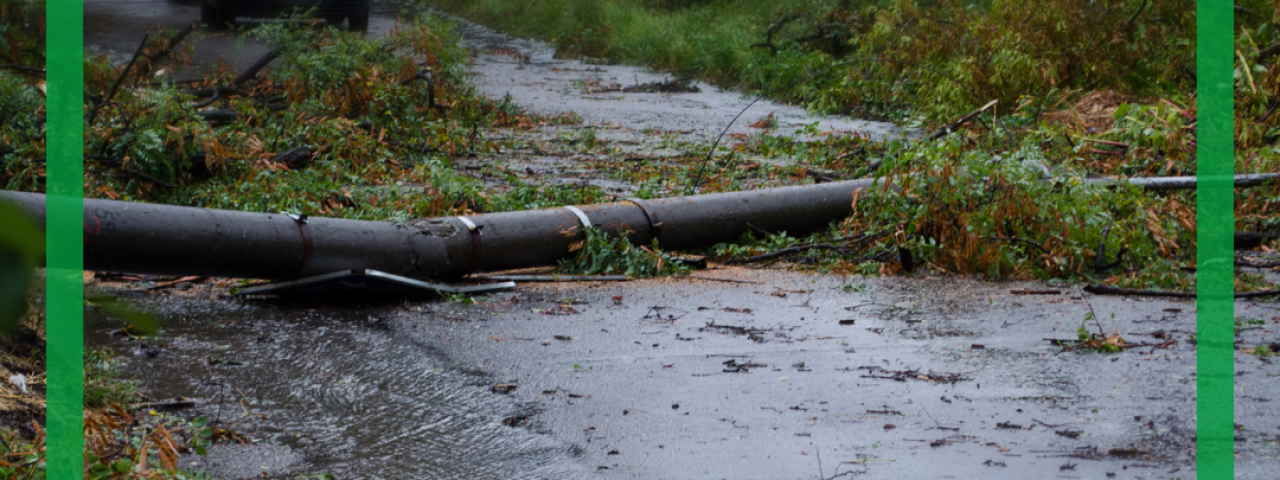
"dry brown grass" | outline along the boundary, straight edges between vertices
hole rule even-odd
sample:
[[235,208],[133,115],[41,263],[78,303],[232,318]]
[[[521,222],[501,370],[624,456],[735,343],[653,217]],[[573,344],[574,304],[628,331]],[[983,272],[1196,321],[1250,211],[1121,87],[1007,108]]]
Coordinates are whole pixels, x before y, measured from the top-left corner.
[[1104,90],[1091,93],[1078,100],[1074,105],[1045,114],[1044,118],[1049,122],[1063,126],[1080,133],[1100,133],[1110,130],[1114,124],[1113,116],[1117,108],[1122,104],[1135,102],[1136,98],[1111,90]]

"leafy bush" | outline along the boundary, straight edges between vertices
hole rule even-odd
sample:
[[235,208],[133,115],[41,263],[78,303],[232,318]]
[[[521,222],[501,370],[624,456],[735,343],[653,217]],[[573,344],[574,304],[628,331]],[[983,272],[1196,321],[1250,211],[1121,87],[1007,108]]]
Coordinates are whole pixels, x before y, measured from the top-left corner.
[[563,273],[591,275],[605,274],[626,275],[636,278],[688,273],[688,267],[660,249],[655,238],[651,247],[633,245],[625,239],[613,238],[594,228],[588,228],[584,231],[585,239],[571,246],[570,250],[578,252],[574,258],[560,261],[560,269]]

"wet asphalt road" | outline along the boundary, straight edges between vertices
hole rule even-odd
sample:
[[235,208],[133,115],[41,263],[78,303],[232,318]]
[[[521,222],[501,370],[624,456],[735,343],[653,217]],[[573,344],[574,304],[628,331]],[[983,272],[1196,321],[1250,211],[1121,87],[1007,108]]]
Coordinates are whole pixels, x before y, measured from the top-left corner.
[[[196,412],[219,419],[265,442],[256,447],[221,446],[211,457],[190,459],[230,479],[328,470],[344,478],[809,478],[854,470],[864,478],[1092,478],[1194,478],[1194,304],[1091,296],[1073,287],[981,282],[949,278],[862,279],[731,268],[694,274],[736,281],[652,280],[605,284],[531,285],[472,304],[416,301],[374,306],[249,304],[219,297],[221,290],[198,284],[189,290],[131,295],[162,313],[165,350],[156,358],[141,353],[136,342],[107,337],[115,322],[99,318],[91,324],[90,343],[134,352],[124,369],[159,397],[185,395],[201,402]],[[627,67],[553,63],[544,47],[471,28],[478,88],[493,96],[510,91],[517,102],[535,110],[566,106],[623,137],[656,125],[696,139],[714,131],[739,98],[730,93],[706,102],[690,95],[594,95],[572,87],[585,79],[624,83],[662,78]],[[1269,360],[1237,353],[1237,477],[1268,479],[1280,453],[1279,368]],[[86,46],[123,63],[146,31],[160,24],[175,29],[199,17],[197,7],[154,0],[86,1]],[[1070,339],[1091,307],[1105,332],[1156,345],[1115,354],[1064,352],[1044,339]],[[191,70],[173,73],[178,80],[222,61],[244,66],[267,50],[251,41],[239,48],[227,33],[206,32],[196,40]],[[1277,342],[1278,303],[1237,302],[1237,316],[1264,321],[1241,332],[1242,345]],[[1012,296],[1009,290],[1026,287],[1063,289],[1059,295]],[[374,35],[392,25],[385,14],[371,23]],[[519,385],[507,394],[495,393],[496,384]],[[759,117],[775,108],[757,105]]]
[[[136,298],[165,317],[164,351],[159,357],[145,356],[136,341],[107,338],[114,321],[97,319],[89,342],[133,353],[125,369],[158,397],[191,396],[202,404],[196,411],[264,440],[293,448],[261,459],[268,472],[331,471],[343,478],[813,478],[819,470],[862,471],[865,478],[1194,478],[1194,306],[1188,302],[1099,297],[1056,285],[982,282],[952,278],[849,278],[764,270],[730,269],[695,272],[694,276],[734,280],[666,279],[628,282],[530,285],[471,304],[416,300],[379,305],[249,303],[213,297],[206,286]],[[1237,477],[1267,479],[1280,451],[1280,413],[1275,406],[1280,366],[1240,352],[1237,356]],[[1090,307],[1101,320],[1088,326],[1151,345],[1112,354],[1065,351],[1045,339],[1071,339]],[[1277,303],[1238,302],[1237,313],[1266,322],[1241,334],[1244,345],[1275,341],[1280,314]],[[1011,289],[1059,289],[1060,295],[1013,295]],[[195,461],[227,463],[243,471],[261,467],[214,457]]]

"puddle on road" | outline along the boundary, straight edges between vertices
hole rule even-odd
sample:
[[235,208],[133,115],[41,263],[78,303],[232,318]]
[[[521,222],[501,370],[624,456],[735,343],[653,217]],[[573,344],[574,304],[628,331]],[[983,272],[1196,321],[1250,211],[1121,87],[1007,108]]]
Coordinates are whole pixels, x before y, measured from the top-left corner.
[[86,336],[88,348],[111,347],[127,359],[121,373],[136,379],[155,399],[185,396],[197,400],[199,407],[183,415],[202,415],[260,439],[290,447],[293,452],[275,447],[248,449],[220,446],[209,458],[191,457],[229,478],[249,478],[261,473],[330,472],[341,478],[580,478],[585,470],[574,458],[573,446],[537,432],[504,425],[503,419],[535,415],[532,407],[491,391],[492,380],[482,373],[456,369],[441,353],[389,333],[383,326],[378,308],[268,309],[226,300],[153,297],[140,300],[142,305],[159,313],[164,331],[160,341],[167,345],[157,357],[150,357],[138,348],[140,341],[109,335],[120,323],[90,313]]

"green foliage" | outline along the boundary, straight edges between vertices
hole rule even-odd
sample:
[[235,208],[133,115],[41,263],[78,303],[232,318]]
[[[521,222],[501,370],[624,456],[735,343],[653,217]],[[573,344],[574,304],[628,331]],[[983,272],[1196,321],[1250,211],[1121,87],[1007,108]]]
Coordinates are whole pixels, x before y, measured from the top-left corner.
[[[797,102],[821,112],[856,112],[901,118],[908,114],[936,122],[954,118],[996,98],[1004,112],[1019,107],[1023,97],[1064,89],[1117,89],[1133,95],[1160,95],[1194,86],[1194,1],[1155,2],[1147,0],[1050,0],[1041,2],[944,0],[876,0],[865,2],[806,0],[780,3],[761,0],[684,1],[678,0],[487,0],[483,1],[433,0],[433,4],[523,34],[554,40],[561,54],[616,59],[699,76],[725,85],[772,91],[777,98]],[[1258,24],[1258,18],[1237,18],[1245,24]],[[1257,10],[1267,10],[1263,2],[1258,1]]]
[[110,350],[102,349],[87,349],[85,353],[84,368],[85,375],[84,390],[84,402],[86,407],[96,409],[102,409],[112,406],[126,406],[137,399],[138,389],[135,382],[121,379],[117,377],[117,367],[119,362]]
[[[1124,347],[1125,343],[1123,338],[1116,334],[1105,335],[1101,333],[1090,333],[1087,326],[1088,322],[1095,319],[1094,313],[1090,311],[1085,316],[1080,326],[1076,331],[1078,340],[1075,344],[1069,346],[1069,348],[1090,350],[1101,353],[1116,353],[1121,351]],[[1114,320],[1114,313],[1111,318]]]
[[686,274],[690,269],[671,255],[660,250],[656,238],[651,247],[637,246],[633,245],[625,239],[613,238],[594,228],[589,228],[584,231],[585,239],[572,246],[570,251],[577,251],[576,257],[560,261],[560,271],[567,274],[600,275],[626,275],[635,278]]
[[125,331],[131,334],[152,335],[156,333],[159,327],[158,322],[153,315],[147,313],[140,308],[116,296],[102,293],[89,292],[86,296],[86,301],[97,308],[99,308],[107,315],[125,322]]
[[1259,318],[1251,319],[1241,318],[1237,317],[1234,321],[1234,332],[1238,335],[1242,330],[1250,328],[1258,327],[1265,325],[1265,321]]
[[1262,358],[1270,356],[1275,355],[1275,351],[1274,353],[1269,345],[1263,344],[1264,345],[1259,345],[1254,349],[1253,354],[1257,357]]
[[27,310],[27,296],[31,286],[35,267],[43,258],[45,243],[43,234],[19,208],[4,202],[0,202],[0,225],[5,226],[0,231],[0,335],[8,335],[15,331]]
[[[1151,269],[1171,269],[1171,260],[1186,259],[1186,250],[1177,250],[1177,241],[1191,241],[1171,234],[1187,226],[1177,218],[1164,214],[1175,200],[1152,198],[1137,188],[1110,188],[1085,184],[1079,174],[1068,170],[1057,172],[1052,181],[1046,181],[1044,166],[1052,164],[1038,145],[1029,143],[1016,150],[1000,155],[964,148],[956,142],[937,144],[914,144],[886,158],[884,169],[891,171],[857,199],[849,225],[856,231],[892,231],[894,236],[887,240],[909,250],[917,259],[943,271],[986,275],[992,277],[1093,278],[1097,264],[1112,262],[1116,252],[1125,249],[1128,260]],[[1095,257],[1106,230],[1106,252],[1113,252],[1101,262]]]
[[443,293],[442,296],[445,300],[450,302],[454,302],[466,305],[474,304],[475,302],[474,298],[468,295],[460,293]]

